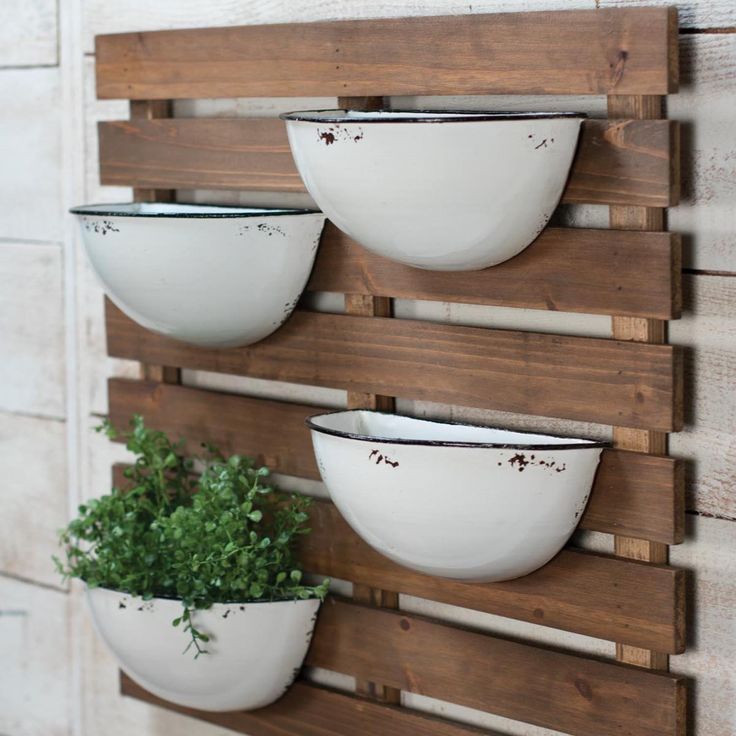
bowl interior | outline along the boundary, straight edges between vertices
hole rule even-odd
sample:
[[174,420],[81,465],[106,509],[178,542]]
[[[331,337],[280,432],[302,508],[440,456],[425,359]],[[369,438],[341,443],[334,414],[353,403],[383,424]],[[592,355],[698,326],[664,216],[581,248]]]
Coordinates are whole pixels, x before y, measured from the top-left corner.
[[391,442],[399,444],[430,444],[493,447],[545,448],[566,449],[604,447],[608,444],[593,440],[514,431],[503,429],[415,418],[362,410],[329,413],[313,417],[307,422],[313,430],[356,439]]

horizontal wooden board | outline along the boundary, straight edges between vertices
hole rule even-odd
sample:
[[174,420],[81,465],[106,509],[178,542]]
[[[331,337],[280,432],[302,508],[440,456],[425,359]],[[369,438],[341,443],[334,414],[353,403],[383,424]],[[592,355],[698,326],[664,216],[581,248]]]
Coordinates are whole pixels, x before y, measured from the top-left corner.
[[96,38],[97,92],[99,98],[159,99],[237,97],[519,94],[665,94],[677,90],[677,22],[674,7],[602,10],[463,15],[266,25],[117,34]]
[[405,708],[381,704],[352,694],[341,693],[301,681],[296,682],[282,698],[270,706],[258,710],[223,713],[199,711],[177,705],[154,696],[121,672],[121,690],[122,694],[249,736],[369,736],[373,734],[384,736],[404,736],[408,734],[426,736],[495,736],[489,732],[427,715]]
[[464,583],[417,573],[397,565],[373,550],[348,526],[332,503],[316,500],[310,512],[311,534],[300,540],[300,558],[305,568],[313,572],[379,589],[396,592],[590,636],[669,653],[684,652],[684,596],[685,572],[663,565],[655,565],[566,548],[544,567],[527,576],[506,582],[483,584]]
[[681,375],[683,358],[675,346],[465,327],[410,320],[363,317],[296,311],[283,327],[260,343],[239,349],[199,349],[146,331],[108,302],[107,313],[108,355],[155,364],[220,372],[420,400],[665,431],[678,428],[682,421]]
[[674,234],[563,228],[549,228],[529,247],[515,258],[488,269],[461,273],[423,270],[409,267],[370,253],[328,221],[324,231],[314,270],[308,285],[309,290],[510,307],[671,319],[680,316],[680,237]]
[[684,733],[684,679],[679,676],[590,659],[491,636],[408,614],[367,607],[329,598],[322,607],[307,663],[404,690],[575,735],[618,736],[674,736]]
[[[331,502],[315,501],[310,512],[311,535],[301,540],[299,555],[305,569],[318,574],[352,581],[357,584],[390,591],[604,639],[671,652],[682,652],[685,645],[684,622],[684,572],[660,565],[651,565],[566,548],[541,570],[518,580],[492,584],[469,584],[419,574],[395,564],[374,551],[350,529]],[[112,482],[119,487],[127,487],[123,465],[114,465]]]
[[[215,443],[224,452],[252,455],[276,472],[312,479],[320,479],[304,418],[324,410],[317,406],[273,401],[172,385],[112,379],[108,389],[110,418],[117,427],[124,428],[134,413],[142,414],[150,426],[164,430],[175,438],[186,437],[189,451],[196,452],[201,442]],[[684,521],[682,465],[674,459],[615,450],[604,451],[589,503],[580,523],[581,528],[670,543],[682,542]]]
[[[218,189],[300,192],[305,189],[291,156],[284,123],[277,119],[180,118],[99,123],[100,171],[102,184],[131,186],[141,188]],[[666,120],[587,120],[584,124],[579,146],[563,198],[566,203],[630,204],[657,207],[665,207],[676,203],[679,195],[678,166],[678,123]]]

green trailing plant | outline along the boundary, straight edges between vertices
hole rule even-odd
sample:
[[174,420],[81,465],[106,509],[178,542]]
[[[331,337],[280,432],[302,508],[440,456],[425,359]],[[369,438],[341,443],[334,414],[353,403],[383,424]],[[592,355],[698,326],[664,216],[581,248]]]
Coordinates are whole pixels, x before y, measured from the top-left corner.
[[[218,603],[323,598],[327,591],[327,579],[317,586],[305,585],[293,549],[297,537],[308,533],[309,498],[296,494],[276,494],[266,482],[269,472],[266,467],[257,467],[252,459],[237,454],[227,458],[210,446],[200,464],[184,453],[182,440],[174,444],[165,433],[147,428],[142,418],[136,414],[124,436],[128,448],[137,456],[134,465],[124,471],[129,486],[79,506],[79,514],[59,535],[65,559],[54,558],[58,571],[66,578],[80,578],[91,588],[100,586],[151,600],[155,596],[181,599],[183,613],[171,623],[185,628],[196,656],[207,652],[202,646],[209,638],[193,623],[193,612]],[[114,438],[119,435],[107,420],[99,429]]]

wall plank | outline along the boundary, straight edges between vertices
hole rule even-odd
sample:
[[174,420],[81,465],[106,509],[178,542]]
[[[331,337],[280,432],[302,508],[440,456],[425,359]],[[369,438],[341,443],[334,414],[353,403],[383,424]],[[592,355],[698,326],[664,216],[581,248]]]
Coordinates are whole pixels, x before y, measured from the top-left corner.
[[68,634],[68,596],[64,593],[41,588],[0,575],[0,635],[3,663],[0,669],[0,733],[12,736],[71,736],[73,729],[70,704],[72,696],[70,671],[72,654]]
[[15,244],[0,242],[0,349],[4,358],[0,362],[0,411],[14,411],[49,417],[61,418],[65,417],[64,325],[62,283],[62,253],[59,245]]
[[688,496],[687,501],[688,508],[704,513],[736,519],[736,495],[733,490],[736,472],[736,344],[736,277],[706,276],[686,276],[684,283],[686,305],[684,317],[670,325],[671,341],[685,346],[686,402],[684,431],[672,435],[670,440],[672,453],[687,460],[686,467]]
[[[736,137],[733,133],[733,122],[736,110],[736,34],[682,35],[680,52],[682,84],[680,93],[669,98],[667,104],[669,117],[682,121],[683,187],[681,204],[669,212],[669,228],[683,234],[684,266],[697,269],[736,272]],[[736,3],[731,3],[731,9],[736,14]]]
[[57,0],[4,0],[0,5],[0,67],[43,66],[58,64],[57,31]]
[[0,200],[3,204],[0,214],[0,238],[23,240],[61,241],[63,211],[61,189],[62,168],[61,157],[61,124],[59,116],[49,112],[60,108],[60,77],[58,68],[0,70],[0,99],[4,100],[0,119]]
[[58,553],[57,540],[58,530],[66,524],[67,512],[65,424],[61,422],[0,412],[0,464],[4,470],[4,487],[13,491],[3,493],[3,510],[0,516],[0,574],[7,573],[48,585],[61,587],[62,582],[51,561],[52,554]]
[[672,563],[691,571],[688,608],[691,612],[687,653],[670,658],[672,672],[691,677],[690,718],[688,733],[700,736],[723,736],[736,733],[736,615],[736,522],[718,519],[688,516],[688,542],[672,549],[670,554]]

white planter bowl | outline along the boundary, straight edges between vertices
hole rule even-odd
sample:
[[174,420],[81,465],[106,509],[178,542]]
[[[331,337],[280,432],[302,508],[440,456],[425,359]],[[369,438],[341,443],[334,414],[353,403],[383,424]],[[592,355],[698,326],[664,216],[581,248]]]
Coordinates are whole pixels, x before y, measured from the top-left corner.
[[544,565],[557,554],[575,529],[585,507],[604,443],[417,419],[361,410],[318,415],[308,420],[318,466],[331,497],[350,526],[374,549],[397,563],[424,573],[473,582],[501,581],[523,576]]
[[526,113],[364,112],[331,110],[288,113],[281,116],[286,122],[292,153],[307,190],[333,223],[372,252],[411,266],[434,270],[479,270],[509,259],[527,247],[544,229],[562,194],[572,162],[583,116],[577,113]]
[[254,709],[265,706],[281,697],[292,683],[302,664],[310,643],[320,603],[317,599],[291,601],[215,604],[209,609],[192,613],[196,627],[211,636],[210,641],[202,645],[209,653],[195,659],[191,649],[183,654],[189,638],[181,626],[174,628],[171,622],[183,612],[179,600],[157,598],[148,601],[109,589],[87,589],[87,598],[95,628],[125,673],[145,689],[162,698],[183,706],[209,711],[224,711]]
[[305,286],[313,264],[325,218],[324,214],[305,210],[237,208],[196,205],[143,203],[133,204],[79,206],[70,211],[79,217],[86,253],[108,296],[121,310],[142,326],[171,338],[206,347],[228,347],[252,344],[272,333],[289,317]]

